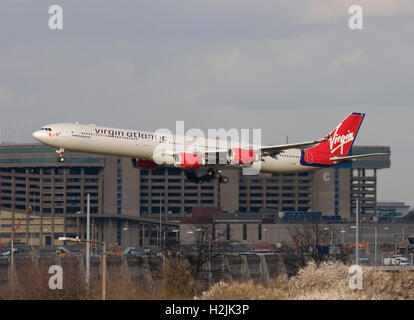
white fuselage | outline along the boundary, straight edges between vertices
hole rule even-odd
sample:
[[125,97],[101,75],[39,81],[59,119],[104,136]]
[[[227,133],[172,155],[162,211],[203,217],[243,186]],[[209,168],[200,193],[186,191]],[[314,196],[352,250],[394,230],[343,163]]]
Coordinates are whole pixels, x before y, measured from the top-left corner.
[[[161,144],[165,149],[177,150],[180,152],[186,152],[203,153],[208,152],[213,153],[219,150],[223,151],[231,147],[236,148],[241,147],[239,143],[207,139],[195,139],[192,137],[187,137],[132,130],[102,127],[93,125],[83,125],[68,123],[59,123],[45,126],[33,134],[34,138],[42,143],[56,148],[72,151],[135,158],[154,161],[154,152]],[[260,172],[278,173],[279,172],[298,172],[315,170],[315,167],[303,165],[301,164],[302,150],[298,149],[287,149],[275,157],[263,156],[260,162]],[[234,169],[239,169],[243,166],[224,165],[223,168]],[[250,146],[243,145],[242,147],[246,148]],[[255,146],[250,145],[254,150]]]

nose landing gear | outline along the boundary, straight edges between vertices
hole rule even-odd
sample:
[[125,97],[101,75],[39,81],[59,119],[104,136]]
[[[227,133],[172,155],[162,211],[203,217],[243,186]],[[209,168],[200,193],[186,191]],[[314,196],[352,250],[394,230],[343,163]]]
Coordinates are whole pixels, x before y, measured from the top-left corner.
[[66,151],[62,148],[58,148],[60,149],[56,149],[56,153],[58,154],[57,161],[59,163],[63,163],[65,160],[64,155],[64,151]]

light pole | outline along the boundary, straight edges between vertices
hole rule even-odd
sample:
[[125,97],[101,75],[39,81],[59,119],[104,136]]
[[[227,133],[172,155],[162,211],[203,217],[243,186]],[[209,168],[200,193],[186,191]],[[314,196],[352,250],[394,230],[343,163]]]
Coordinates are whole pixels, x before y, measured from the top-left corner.
[[[390,228],[386,226],[385,228],[384,226],[384,229],[385,231],[389,229]],[[382,239],[382,245],[384,242],[384,233],[382,237],[383,241]],[[382,263],[383,265],[383,261],[382,259]]]
[[212,280],[212,276],[211,263],[211,240],[209,236],[209,260],[208,269],[209,267],[208,274],[208,284],[209,288],[210,288]]
[[179,240],[179,229],[175,229],[171,231],[175,233],[176,233],[176,246],[178,250],[179,248],[179,243],[180,245]]
[[359,194],[357,195],[356,204],[356,238],[355,255],[356,265],[359,265]]
[[103,262],[102,269],[102,300],[106,300],[106,243],[104,242],[102,242],[103,247],[102,258],[102,264]]
[[341,234],[342,245],[344,245],[344,236],[346,232],[345,230],[341,230],[340,232]]
[[[106,254],[107,256],[106,247],[106,242],[96,241],[94,241],[94,243],[103,245],[102,246],[102,300],[106,300]],[[67,241],[80,243],[85,242],[89,243],[91,241],[85,241],[78,238],[63,237],[59,237],[59,240],[63,241]]]
[[82,212],[81,211],[77,211],[76,213],[77,217],[76,215],[77,223],[77,237],[79,237],[79,230],[80,226],[79,217],[80,216]]
[[377,257],[378,255],[377,251],[378,253],[377,248],[377,227],[374,227],[375,233],[375,260],[374,260],[375,262],[375,266],[377,266]]
[[162,236],[162,199],[161,201],[162,197],[162,193],[160,191],[160,204],[159,215],[160,219],[159,224],[159,248],[161,248]]
[[14,235],[12,232],[11,245],[11,276],[12,290],[14,293]]
[[329,233],[330,235],[330,244],[332,247],[332,230],[331,232],[329,228],[330,227],[324,227],[324,229],[322,230],[326,231],[330,231]]
[[[123,234],[121,238],[121,243],[119,244],[121,247],[121,251],[122,249],[122,243],[124,243],[126,248],[128,246],[130,242],[129,241],[129,237],[127,231],[129,230],[129,226],[127,225],[125,225],[122,229],[122,231],[125,231],[125,237]],[[123,240],[126,239],[127,241]]]
[[406,246],[406,255],[408,255],[408,235],[407,233],[407,238],[406,240],[405,233],[405,226],[403,223],[403,228],[402,243],[403,241],[402,245],[405,244]]
[[356,202],[356,264],[358,265],[359,263],[359,193]]
[[[211,265],[211,240],[209,232],[208,234],[208,284],[210,288],[212,280]],[[197,227],[196,232],[200,232],[205,231],[204,228],[198,228]],[[201,241],[200,245],[203,246],[203,234],[202,237],[200,240]],[[187,231],[188,234],[194,234],[194,232],[192,231]]]
[[87,293],[89,296],[90,286],[90,195],[88,192],[87,197],[87,230],[86,249],[86,277]]
[[[357,242],[355,242],[356,251],[355,252],[355,257],[356,255],[355,260],[357,261],[354,263],[358,265],[358,255],[359,243]],[[350,226],[351,229],[356,229],[356,240],[358,240],[358,231],[357,226]]]
[[[33,200],[33,214],[35,217],[36,209],[36,192],[33,192],[34,199]],[[31,247],[32,251],[33,250],[34,234],[34,232],[32,232]],[[29,216],[28,222],[29,222],[28,226],[29,224],[28,228],[30,228],[30,223],[31,225],[30,220],[31,220]]]

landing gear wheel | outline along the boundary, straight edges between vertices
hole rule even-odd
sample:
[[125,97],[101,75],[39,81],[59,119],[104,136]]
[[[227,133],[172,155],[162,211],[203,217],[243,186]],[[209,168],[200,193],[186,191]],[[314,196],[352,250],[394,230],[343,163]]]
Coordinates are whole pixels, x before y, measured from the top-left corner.
[[229,182],[229,178],[226,176],[222,176],[221,178],[220,176],[219,182],[222,183],[228,183]]
[[56,149],[56,153],[58,154],[57,162],[59,163],[63,163],[65,160],[64,156],[62,155],[64,155],[64,151],[66,151],[62,148],[58,148],[60,149]]
[[219,171],[214,171],[213,173],[213,177],[216,179],[220,179],[222,177],[222,173]]

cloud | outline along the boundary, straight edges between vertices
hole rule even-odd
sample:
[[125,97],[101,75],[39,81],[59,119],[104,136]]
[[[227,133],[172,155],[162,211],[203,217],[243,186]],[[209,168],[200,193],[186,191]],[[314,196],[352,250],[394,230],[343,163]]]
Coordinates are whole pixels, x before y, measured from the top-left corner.
[[347,22],[350,16],[348,12],[349,7],[353,5],[360,5],[363,10],[364,17],[389,17],[414,12],[414,2],[411,0],[362,0],[358,1],[352,0],[318,0],[309,2],[308,18],[310,23],[329,23],[341,21]]
[[345,54],[333,60],[330,65],[331,69],[335,69],[345,64],[354,62],[354,61],[358,60],[365,54],[366,50],[364,48],[359,50],[358,51]]
[[6,106],[9,102],[10,103],[13,97],[12,93],[3,88],[0,87],[0,105]]

